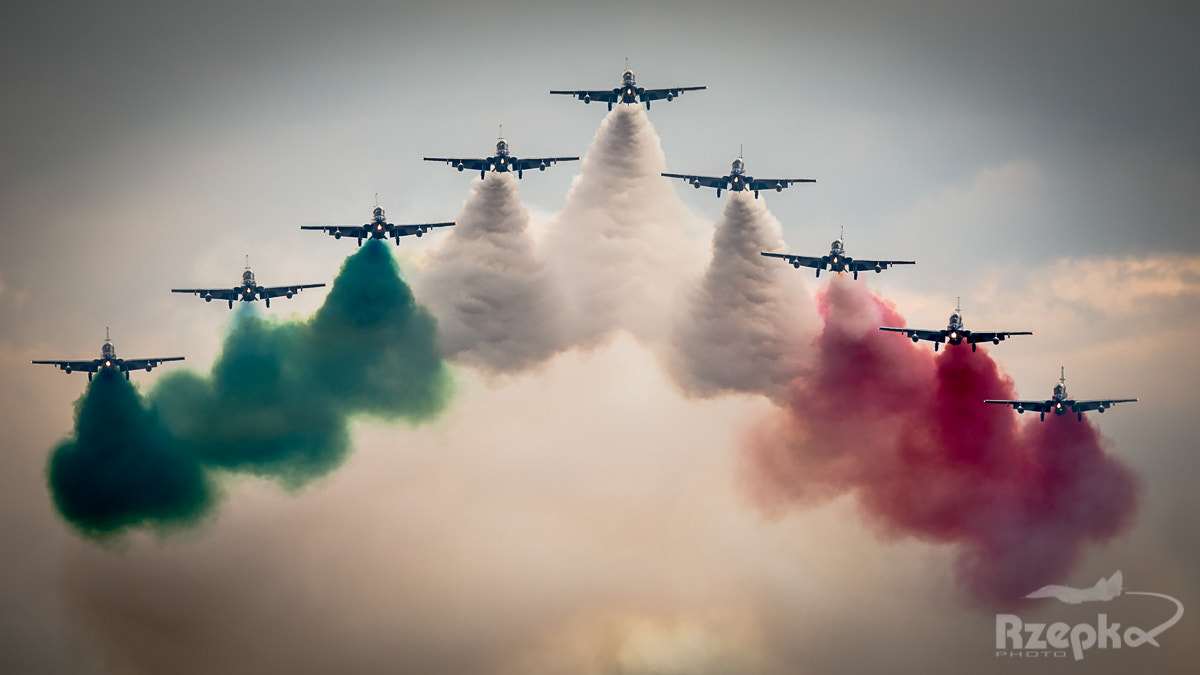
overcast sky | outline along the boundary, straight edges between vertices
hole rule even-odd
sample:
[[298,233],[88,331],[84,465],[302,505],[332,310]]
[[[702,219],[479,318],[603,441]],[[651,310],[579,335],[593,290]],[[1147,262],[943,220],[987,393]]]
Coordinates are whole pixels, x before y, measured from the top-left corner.
[[[55,513],[44,481],[46,455],[71,430],[72,406],[87,380],[29,364],[30,359],[93,357],[108,325],[122,356],[187,355],[186,368],[208,371],[232,314],[167,289],[237,283],[246,254],[261,284],[329,282],[353,246],[297,227],[366,221],[376,197],[395,223],[458,219],[477,178],[421,157],[492,155],[499,125],[516,156],[586,155],[607,110],[547,91],[615,88],[627,57],[642,86],[709,85],[648,111],[667,172],[723,175],[741,148],[751,175],[820,179],[763,197],[789,251],[821,256],[843,226],[851,255],[919,261],[865,280],[915,327],[941,328],[959,295],[970,327],[1036,331],[992,351],[1023,397],[1047,397],[1063,364],[1076,396],[1140,396],[1096,420],[1111,451],[1140,476],[1143,501],[1132,529],[1089,550],[1063,584],[1087,586],[1121,568],[1128,588],[1177,596],[1191,611],[1153,647],[1087,655],[1088,671],[1195,671],[1200,665],[1194,615],[1200,608],[1196,422],[1200,312],[1200,52],[1193,46],[1200,12],[1192,3],[708,2],[558,4],[449,1],[427,6],[364,2],[32,4],[5,10],[0,33],[0,391],[5,430],[0,469],[0,669],[5,672],[860,672],[876,670],[1020,672],[1032,666],[993,657],[994,613],[967,603],[952,588],[947,546],[876,536],[851,496],[769,518],[754,507],[738,481],[740,439],[773,407],[764,396],[685,397],[669,375],[657,330],[638,323],[499,379],[466,363],[455,367],[461,395],[441,421],[415,429],[366,420],[354,424],[356,452],[343,468],[297,494],[251,478],[230,479],[218,517],[200,530],[162,541],[137,532],[113,550],[80,539]],[[653,239],[673,254],[640,262],[669,268],[660,278],[609,266],[640,281],[698,277],[727,198],[662,179],[653,218],[678,218],[682,237]],[[587,247],[567,248],[552,235],[582,163],[563,163],[520,180],[520,200],[531,215],[528,235],[554,252],[560,266],[600,267]],[[392,249],[414,284],[455,239],[440,232]],[[276,317],[309,316],[325,297],[322,289],[271,305]],[[1095,612],[1041,606],[1029,616],[1093,621]],[[1149,627],[1158,616],[1130,602],[1108,613]],[[798,308],[827,281],[804,276]],[[161,375],[134,374],[143,392]]]

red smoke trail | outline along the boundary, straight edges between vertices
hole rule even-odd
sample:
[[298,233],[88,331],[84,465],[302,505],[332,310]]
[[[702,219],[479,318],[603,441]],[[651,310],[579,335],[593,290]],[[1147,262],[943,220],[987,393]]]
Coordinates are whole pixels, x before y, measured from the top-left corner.
[[825,325],[815,344],[814,370],[793,382],[787,407],[749,438],[744,453],[754,497],[763,509],[772,512],[853,491],[867,516],[888,536],[907,536],[956,546],[957,582],[977,603],[1003,608],[1045,583],[1062,583],[1085,544],[1113,536],[1130,524],[1137,502],[1137,482],[1131,470],[1103,451],[1100,436],[1087,417],[1082,423],[1070,415],[1026,419],[1021,425],[1011,409],[982,403],[985,398],[1015,398],[1012,381],[1000,371],[986,349],[948,346],[939,354],[877,327],[905,325],[893,307],[851,280],[835,278],[818,294],[817,303]]

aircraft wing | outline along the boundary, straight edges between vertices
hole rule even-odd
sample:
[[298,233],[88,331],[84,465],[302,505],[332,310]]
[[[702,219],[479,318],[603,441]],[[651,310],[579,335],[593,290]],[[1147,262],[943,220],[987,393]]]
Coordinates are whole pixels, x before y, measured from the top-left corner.
[[453,222],[431,223],[417,224],[395,225],[392,231],[392,236],[398,238],[402,236],[406,236],[420,234],[426,232],[431,228],[448,227],[457,224]]
[[815,183],[818,179],[751,179],[747,181],[747,188],[751,190],[781,190],[795,183]]
[[362,226],[336,226],[299,226],[304,230],[317,230],[324,231],[332,236],[338,235],[353,238],[365,235],[366,229]]
[[1105,409],[1116,403],[1133,402],[1139,401],[1135,398],[1133,399],[1118,399],[1096,400],[1072,401],[1070,405],[1074,412],[1082,412]]
[[552,157],[548,158],[539,158],[513,159],[511,162],[511,169],[520,171],[532,169],[540,169],[561,161],[576,161],[580,159],[579,157]]
[[915,261],[866,260],[860,259],[852,259],[849,265],[849,271],[869,271],[877,269],[883,270],[895,265],[910,265],[915,264]]
[[702,90],[707,89],[707,86],[690,86],[688,87],[680,87],[657,89],[645,89],[641,92],[640,96],[642,100],[656,100],[666,98],[673,98],[679,96],[683,91]]
[[326,286],[324,283],[319,283],[315,284],[308,284],[287,286],[267,287],[262,289],[261,296],[265,298],[294,295],[302,289],[320,287]]
[[892,327],[880,327],[879,329],[884,331],[897,332],[904,334],[906,337],[937,342],[943,342],[945,339],[945,330],[930,330]]
[[1029,331],[986,332],[964,331],[967,343],[975,343],[993,341],[1001,341],[1011,336],[1018,335],[1032,335],[1033,333]]
[[762,256],[782,258],[794,266],[803,266],[813,268],[818,268],[824,266],[823,258],[806,256],[784,254],[761,252]]
[[163,362],[184,360],[184,357],[156,357],[158,358],[134,359],[129,359],[119,360],[120,369],[125,371],[142,369],[149,370]]
[[662,176],[682,179],[697,187],[701,186],[722,189],[724,189],[727,183],[726,177],[715,177],[692,175],[665,173],[661,173]]
[[985,400],[984,403],[1006,405],[1016,410],[1025,410],[1043,413],[1054,411],[1055,402],[1050,400],[1042,400],[1038,401],[1028,400]]
[[31,364],[39,364],[54,365],[65,371],[96,372],[99,367],[100,360],[34,360]]
[[171,292],[195,294],[201,297],[206,297],[210,296],[214,299],[223,300],[239,299],[240,295],[240,289],[233,289],[226,287],[227,288],[203,289],[171,289]]
[[549,94],[557,94],[574,96],[579,100],[615,103],[618,101],[618,90],[552,90]]
[[477,171],[490,169],[491,165],[489,159],[469,158],[438,158],[424,157],[424,161],[444,162],[456,168],[463,169],[468,169]]

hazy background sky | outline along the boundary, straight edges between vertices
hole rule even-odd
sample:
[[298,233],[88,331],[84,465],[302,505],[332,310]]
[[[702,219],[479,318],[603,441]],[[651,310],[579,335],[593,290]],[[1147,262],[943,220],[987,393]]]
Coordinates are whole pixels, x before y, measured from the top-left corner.
[[[852,256],[917,259],[920,264],[867,279],[915,326],[940,328],[960,295],[969,327],[1036,331],[993,350],[1023,396],[1046,397],[1064,364],[1075,396],[1141,396],[1097,420],[1110,445],[1143,479],[1143,507],[1130,534],[1091,550],[1066,583],[1081,587],[1122,568],[1128,588],[1168,593],[1200,611],[1195,388],[1200,301],[1200,79],[1195,34],[1200,12],[1193,3],[592,3],[257,3],[242,6],[44,3],[5,10],[0,30],[0,398],[6,426],[0,472],[0,670],[7,672],[673,672],[1024,671],[1042,668],[992,658],[993,614],[964,604],[949,586],[947,550],[917,541],[879,539],[849,499],[765,519],[739,490],[737,439],[771,407],[764,398],[683,399],[645,345],[622,333],[590,351],[570,350],[532,372],[495,382],[460,368],[461,397],[440,423],[416,429],[365,422],[355,428],[358,451],[343,469],[297,495],[249,478],[232,481],[218,519],[198,532],[161,542],[139,533],[113,551],[79,540],[53,512],[43,474],[47,452],[67,433],[84,378],[29,365],[31,358],[91,358],[109,326],[123,356],[187,355],[186,368],[208,369],[232,315],[222,306],[168,293],[169,287],[235,284],[247,254],[261,284],[328,282],[353,245],[297,229],[299,225],[365,222],[376,195],[395,223],[457,218],[474,179],[420,157],[490,155],[500,123],[515,155],[584,155],[606,111],[547,90],[615,87],[627,56],[643,87],[707,84],[710,90],[655,104],[649,114],[671,172],[724,174],[742,145],[750,174],[820,179],[765,198],[791,251],[821,255],[843,225]],[[1200,664],[1193,613],[1151,647],[1088,655],[1088,670],[1195,671]],[[537,235],[560,211],[578,167],[563,163],[519,183]],[[725,200],[678,183],[675,193],[701,226],[718,222]],[[437,233],[395,251],[412,278],[448,235]],[[318,290],[272,305],[274,315],[309,315],[325,296]],[[1068,616],[1066,608],[1045,606],[1030,615]],[[133,375],[145,391],[160,373]]]

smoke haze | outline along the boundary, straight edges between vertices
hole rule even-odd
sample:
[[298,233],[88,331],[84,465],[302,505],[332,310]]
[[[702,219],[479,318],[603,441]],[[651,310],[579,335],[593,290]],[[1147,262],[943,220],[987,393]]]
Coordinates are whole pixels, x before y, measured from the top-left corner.
[[100,370],[76,403],[75,432],[54,449],[47,468],[47,479],[57,510],[70,524],[87,536],[100,541],[128,527],[144,527],[163,533],[198,522],[214,505],[213,486],[195,456],[185,450],[162,423],[156,410],[147,408],[134,386],[116,371]]
[[659,174],[667,169],[660,141],[642,106],[618,105],[603,120],[581,163],[580,172],[548,234],[547,248],[560,274],[569,303],[573,343],[585,346],[597,345],[614,329],[625,328],[641,339],[661,343],[667,339],[672,315],[690,271],[702,265],[702,251],[696,218],[683,206],[669,181]]
[[818,294],[818,306],[826,325],[817,340],[813,372],[793,382],[787,407],[750,434],[744,447],[748,484],[760,507],[770,513],[852,492],[882,534],[950,544],[957,550],[957,582],[972,600],[988,607],[1007,607],[1035,588],[1066,576],[1087,543],[1101,542],[1129,528],[1138,502],[1138,482],[1129,468],[1106,452],[1089,417],[1078,423],[1071,415],[1019,420],[1009,408],[983,403],[984,399],[1016,399],[1012,381],[1002,373],[985,348],[949,345],[937,355],[877,326],[904,326],[903,318],[859,283],[836,277]]
[[49,462],[50,485],[61,514],[88,536],[101,537],[128,528],[192,524],[212,506],[211,479],[203,469],[245,472],[268,478],[295,489],[339,466],[351,450],[348,422],[355,414],[418,423],[432,419],[446,407],[451,393],[449,372],[435,350],[435,321],[415,300],[385,244],[371,239],[345,262],[321,308],[309,321],[277,321],[260,317],[243,304],[209,376],[177,369],[161,378],[145,404],[125,379],[103,370],[79,402],[74,436],[56,449]]
[[564,347],[564,301],[560,282],[539,254],[529,226],[530,214],[521,201],[517,179],[508,173],[489,173],[486,178],[473,180],[470,195],[454,226],[426,267],[417,290],[438,320],[440,347],[445,358],[494,374],[520,372],[544,361]]
[[780,224],[766,209],[765,201],[744,193],[730,192],[726,202],[723,219],[717,223],[712,242],[712,258],[704,274],[687,295],[689,302],[675,330],[672,369],[685,391],[692,395],[709,397],[725,393],[752,393],[782,400],[790,382],[800,374],[817,319],[798,273],[780,260],[760,255],[762,251],[775,252],[784,249]]

